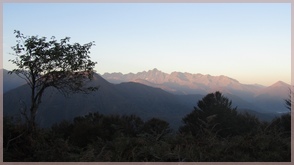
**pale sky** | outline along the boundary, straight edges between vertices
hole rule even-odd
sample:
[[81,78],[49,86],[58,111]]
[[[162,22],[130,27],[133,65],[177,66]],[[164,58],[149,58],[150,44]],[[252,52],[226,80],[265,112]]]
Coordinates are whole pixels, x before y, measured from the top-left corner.
[[13,59],[11,46],[16,44],[13,30],[19,30],[26,35],[36,35],[48,37],[54,36],[58,39],[71,36],[71,41],[84,44],[94,40],[97,45],[92,47],[90,55],[93,61],[97,61],[96,71],[101,74],[109,72],[135,73],[156,68],[167,73],[175,71],[206,74],[214,76],[225,75],[235,79],[244,84],[252,84],[256,83],[268,86],[280,80],[290,84],[291,74],[291,3],[241,3],[237,4],[227,3],[214,4],[192,3],[183,4],[179,3],[140,3],[136,4],[128,3],[93,3],[87,4],[79,3],[75,4],[49,3],[3,3],[3,67],[9,70],[15,67],[8,60]]

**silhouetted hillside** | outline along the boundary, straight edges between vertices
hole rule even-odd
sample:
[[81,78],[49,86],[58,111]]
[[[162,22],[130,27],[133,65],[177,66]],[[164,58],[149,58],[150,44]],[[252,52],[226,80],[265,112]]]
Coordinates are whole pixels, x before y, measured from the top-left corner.
[[[42,104],[41,104],[37,119],[41,126],[49,126],[64,119],[71,120],[75,117],[87,114],[90,112],[98,112],[104,114],[118,114],[125,115],[134,114],[139,116],[146,120],[155,116],[156,117],[165,119],[170,122],[172,126],[178,126],[182,117],[189,112],[192,107],[187,106],[177,99],[177,97],[163,90],[136,83],[125,83],[117,85],[109,83],[97,74],[95,74],[94,79],[91,83],[100,86],[99,90],[87,95],[85,94],[75,94],[67,98],[62,95],[55,89],[51,88],[46,91],[44,95]],[[29,108],[29,93],[30,91],[27,85],[19,87],[4,94],[4,115],[20,115],[20,109],[24,107],[23,101]]]
[[[76,94],[72,95],[68,98],[66,98],[55,89],[51,88],[45,92],[37,119],[41,126],[46,127],[63,120],[71,120],[75,117],[87,114],[90,112],[98,112],[102,114],[114,114],[127,115],[134,114],[139,116],[145,120],[155,117],[163,119],[169,122],[174,129],[180,125],[181,125],[181,118],[192,111],[197,102],[205,95],[199,94],[179,95],[175,95],[161,89],[161,87],[152,87],[142,84],[143,79],[140,83],[131,82],[116,84],[110,83],[97,74],[95,74],[93,81],[89,82],[94,86],[100,86],[99,90],[87,95],[85,94]],[[233,106],[237,106],[240,111],[246,110],[250,113],[255,115],[261,119],[268,120],[279,114],[277,112],[287,111],[281,93],[287,91],[287,84],[281,82],[267,88],[263,88],[256,96],[251,98],[255,102],[250,102],[237,95],[226,93],[223,94],[232,100]],[[26,84],[4,93],[4,115],[15,115],[20,116],[20,109],[24,109],[25,107],[29,107],[29,103],[30,89]],[[156,72],[148,74],[155,76]],[[274,93],[271,95],[267,93],[267,92]],[[8,82],[5,80],[4,85]],[[149,83],[149,85],[153,85],[153,83]]]
[[4,93],[12,89],[14,89],[26,83],[26,81],[15,74],[8,74],[8,70],[2,69],[0,71],[4,72],[3,73],[3,93]]

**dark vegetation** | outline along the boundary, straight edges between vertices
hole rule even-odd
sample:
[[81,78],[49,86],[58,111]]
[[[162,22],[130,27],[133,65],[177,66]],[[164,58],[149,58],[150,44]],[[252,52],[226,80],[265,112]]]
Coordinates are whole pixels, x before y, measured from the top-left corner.
[[[88,56],[89,50],[93,44],[92,42],[84,45],[76,44],[68,44],[68,37],[57,42],[53,36],[49,42],[44,38],[38,38],[38,36],[27,37],[15,30],[17,44],[13,49],[17,58],[11,61],[19,68],[9,72],[16,74],[25,80],[30,87],[31,91],[30,97],[31,101],[30,107],[24,106],[21,110],[22,118],[4,117],[3,128],[3,161],[8,162],[96,162],[102,161],[125,162],[140,161],[165,162],[191,161],[196,162],[246,161],[255,162],[261,161],[266,162],[291,162],[291,115],[287,114],[268,122],[262,122],[257,118],[247,113],[239,113],[232,106],[232,102],[225,97],[219,92],[208,94],[199,102],[192,112],[183,118],[183,125],[177,130],[171,130],[170,123],[158,118],[152,118],[146,121],[135,115],[124,116],[114,115],[102,115],[97,112],[75,118],[71,121],[63,121],[54,125],[50,128],[40,128],[35,120],[45,89],[51,87],[55,88],[66,96],[78,92],[87,93],[98,89],[94,86],[87,86],[86,79],[93,79],[93,69],[96,63],[91,61]],[[290,110],[291,101],[287,100],[286,104]],[[148,92],[142,92],[142,96]]]
[[95,42],[92,42],[82,45],[78,43],[70,44],[70,38],[66,37],[58,42],[53,35],[48,42],[46,37],[30,36],[26,36],[19,31],[15,30],[16,40],[17,44],[12,47],[16,58],[10,61],[17,66],[17,68],[7,73],[11,74],[15,74],[26,81],[28,86],[30,87],[30,107],[24,106],[21,112],[27,122],[29,129],[28,129],[31,133],[35,133],[36,125],[36,116],[45,91],[50,87],[56,88],[61,93],[66,96],[67,96],[73,93],[88,93],[98,89],[98,87],[87,86],[87,82],[93,78],[93,69],[96,63],[90,60],[90,49]]
[[177,130],[170,129],[169,123],[161,119],[155,118],[145,121],[134,115],[125,116],[111,115],[104,115],[97,113],[89,113],[88,115],[75,118],[73,121],[64,121],[46,129],[37,127],[35,136],[32,136],[29,132],[26,124],[14,118],[4,117],[4,132],[3,141],[4,153],[3,157],[6,162],[12,161],[21,162],[27,161],[46,162],[80,161],[93,162],[105,161],[122,162],[138,162],[142,161],[169,162],[187,161],[200,162],[221,162],[225,161],[266,162],[287,162],[291,161],[291,118],[290,114],[284,115],[269,122],[262,122],[254,116],[244,113],[237,113],[236,108],[231,108],[231,102],[219,92],[206,95],[198,104],[190,114],[183,118],[183,125]]

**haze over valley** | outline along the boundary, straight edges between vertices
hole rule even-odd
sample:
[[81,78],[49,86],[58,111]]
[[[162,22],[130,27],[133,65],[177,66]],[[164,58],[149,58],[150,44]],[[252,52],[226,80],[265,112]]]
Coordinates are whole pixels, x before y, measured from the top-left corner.
[[[204,75],[199,73],[195,74],[186,72],[173,72],[170,74],[165,73],[155,68],[155,69],[147,71],[139,72],[135,74],[133,73],[126,74],[118,73],[106,73],[101,76],[111,83],[134,82],[144,84],[148,86],[157,87],[174,94],[185,95],[191,95],[196,94],[205,95],[216,91],[220,91],[226,95],[235,102],[236,105],[242,108],[247,108],[251,109],[253,108],[259,111],[268,112],[275,112],[280,108],[282,113],[285,109],[283,99],[288,98],[289,96],[290,85],[282,81],[278,81],[275,83],[267,87],[262,85],[256,84],[242,84],[237,80],[223,75],[219,76]],[[264,99],[269,105],[265,105]]]
[[3,24],[2,63],[0,72],[3,76],[3,162],[10,162],[291,162],[291,107],[294,87],[291,72],[294,68],[291,64],[291,33],[291,3],[3,3]]
[[[139,116],[146,120],[155,117],[163,119],[169,122],[174,129],[182,124],[181,119],[193,110],[193,107],[197,105],[198,100],[202,99],[206,94],[218,91],[222,92],[225,96],[232,100],[233,106],[237,106],[240,112],[246,111],[257,116],[260,119],[268,121],[281,114],[288,112],[284,102],[289,96],[290,85],[281,81],[279,81],[268,87],[256,84],[253,85],[243,84],[232,78],[225,76],[215,76],[189,73],[173,72],[170,74],[164,73],[157,69],[130,74],[113,73],[106,73],[102,75],[95,73],[94,79],[90,84],[100,86],[99,90],[88,95],[82,94],[75,94],[67,98],[62,95],[56,90],[52,88],[46,91],[38,115],[39,124],[44,127],[48,127],[57,122],[64,120],[71,120],[75,117],[87,114],[91,112],[98,112],[104,114],[114,114],[127,115],[134,114]],[[7,75],[8,70],[3,70],[4,82],[4,115],[20,115],[19,110],[29,103],[29,88],[22,79],[14,75]]]

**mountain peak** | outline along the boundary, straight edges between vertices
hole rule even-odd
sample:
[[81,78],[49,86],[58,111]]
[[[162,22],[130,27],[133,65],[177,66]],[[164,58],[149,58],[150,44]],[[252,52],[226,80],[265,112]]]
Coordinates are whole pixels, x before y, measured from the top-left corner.
[[286,86],[290,86],[290,85],[282,81],[279,81],[270,86],[275,87]]
[[150,74],[150,72],[153,73],[164,73],[156,68],[153,69],[148,71]]
[[291,86],[288,84],[282,81],[279,81],[270,86],[262,89],[254,96],[256,96],[264,94],[268,96],[273,96],[283,98],[287,98],[289,93],[289,90]]

